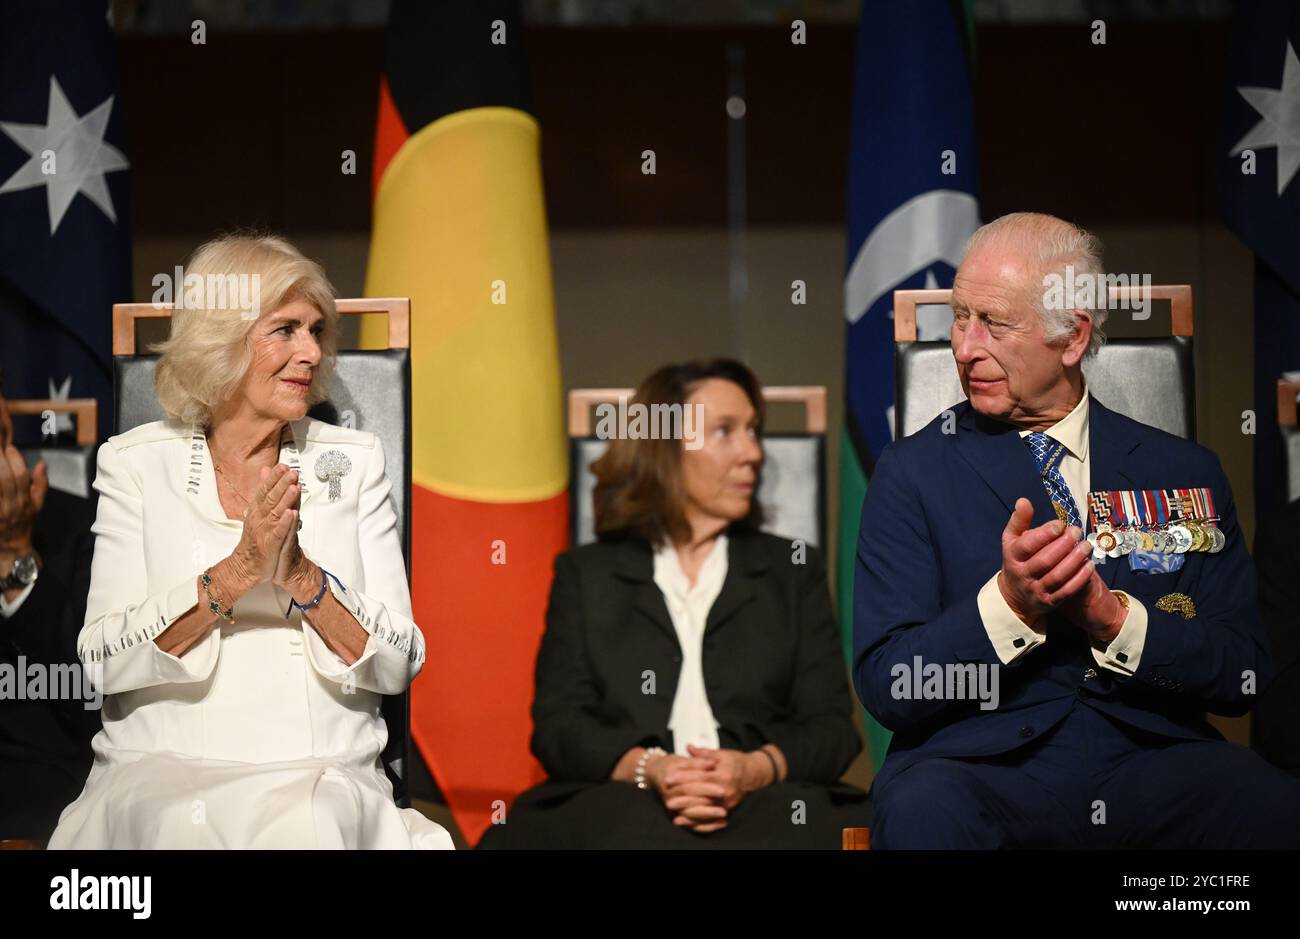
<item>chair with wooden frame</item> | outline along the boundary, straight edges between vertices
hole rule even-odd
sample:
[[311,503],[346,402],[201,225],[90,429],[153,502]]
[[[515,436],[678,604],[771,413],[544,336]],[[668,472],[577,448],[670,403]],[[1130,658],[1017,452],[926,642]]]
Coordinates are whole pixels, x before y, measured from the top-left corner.
[[[765,403],[792,403],[804,407],[803,431],[788,433],[764,433],[764,461],[758,497],[766,512],[764,530],[822,547],[826,544],[825,447],[827,416],[827,394],[825,386],[773,386],[762,389]],[[571,389],[568,396],[569,432],[571,440],[571,529],[574,546],[595,541],[592,497],[596,480],[588,467],[604,452],[608,441],[594,435],[592,413],[594,408],[630,400],[636,391],[630,388]]]
[[[1090,392],[1106,406],[1134,419],[1188,439],[1196,439],[1192,291],[1189,285],[1154,285],[1149,288],[1116,286],[1108,289],[1112,312],[1118,302],[1139,299],[1170,302],[1171,335],[1152,338],[1108,339],[1093,359],[1085,360],[1084,371]],[[950,305],[950,289],[913,289],[894,292],[895,362],[895,438],[914,434],[946,409],[964,400],[949,340],[917,341],[917,305]]]
[[[391,484],[409,583],[410,577],[411,457],[410,303],[408,298],[338,299],[335,304],[341,316],[387,315],[387,348],[339,351],[329,398],[310,409],[312,418],[372,432],[382,440],[386,456],[386,474]],[[118,434],[142,423],[165,418],[153,388],[157,354],[137,354],[136,325],[142,319],[171,317],[171,305],[134,303],[113,306],[113,332],[115,423]],[[398,805],[409,806],[409,692],[384,698],[381,709],[390,735],[381,759]]]
[[84,498],[90,498],[97,442],[98,402],[91,398],[64,400],[42,399],[9,399],[7,405],[12,416],[40,416],[43,422],[51,416],[69,414],[73,417],[75,442],[73,446],[48,446],[44,444],[21,448],[28,467],[34,467],[39,460],[45,460],[50,487]]

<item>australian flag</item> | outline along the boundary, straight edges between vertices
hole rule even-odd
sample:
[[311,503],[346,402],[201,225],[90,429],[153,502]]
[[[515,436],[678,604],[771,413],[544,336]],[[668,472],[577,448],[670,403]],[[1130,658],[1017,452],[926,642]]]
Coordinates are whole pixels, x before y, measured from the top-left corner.
[[[117,92],[115,53],[106,0],[45,0],[39,3],[6,3],[0,22],[0,362],[8,398],[95,398],[99,403],[99,440],[112,428],[111,304],[129,299],[131,271],[128,180],[123,107]],[[71,418],[64,418],[58,430],[70,430]],[[22,443],[25,436],[21,425],[15,427]]]
[[1293,0],[1256,0],[1236,7],[1227,69],[1222,131],[1217,155],[1220,208],[1228,225],[1255,254],[1255,475],[1257,515],[1261,518],[1286,502],[1285,453],[1277,423],[1276,382],[1283,372],[1300,369],[1300,56],[1300,6]]

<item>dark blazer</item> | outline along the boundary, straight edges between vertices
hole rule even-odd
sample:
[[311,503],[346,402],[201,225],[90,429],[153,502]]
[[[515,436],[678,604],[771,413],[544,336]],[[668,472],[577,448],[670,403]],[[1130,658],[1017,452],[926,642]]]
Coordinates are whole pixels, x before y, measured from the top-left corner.
[[[1136,674],[1129,679],[1097,666],[1083,632],[1056,614],[1049,618],[1047,642],[1000,672],[1000,707],[979,711],[977,701],[895,700],[891,695],[891,668],[897,663],[1000,663],[977,610],[977,592],[1001,566],[1001,535],[1018,496],[1032,500],[1035,526],[1056,518],[1032,459],[1014,427],[980,418],[966,401],[956,407],[956,433],[944,433],[942,416],[914,435],[887,446],[873,473],[862,512],[855,584],[854,684],[866,708],[895,735],[877,783],[923,757],[992,755],[1007,752],[1056,725],[1080,696],[1112,718],[1165,738],[1219,739],[1203,712],[1240,716],[1254,704],[1254,695],[1243,692],[1243,673],[1253,670],[1259,689],[1267,683],[1270,669],[1264,627],[1257,608],[1255,573],[1238,521],[1229,484],[1213,451],[1110,411],[1093,397],[1090,403],[1090,483],[1092,491],[1210,486],[1227,541],[1220,554],[1188,553],[1181,571],[1149,574],[1131,572],[1126,558],[1109,559],[1097,568],[1108,585],[1138,598],[1148,611],[1149,630]],[[1176,591],[1191,597],[1197,609],[1192,619],[1156,608],[1157,600]]]
[[1256,537],[1255,561],[1259,574],[1259,598],[1261,613],[1267,625],[1276,674],[1273,680],[1260,696],[1251,725],[1251,743],[1253,748],[1273,764],[1300,778],[1300,537],[1300,499],[1262,521]]
[[[101,726],[99,710],[86,710],[84,700],[0,700],[0,838],[45,838],[51,833],[62,809],[80,794],[91,767],[90,739]],[[0,660],[16,667],[20,655],[27,664],[80,666],[75,647],[85,615],[93,550],[94,501],[51,489],[34,523],[33,542],[44,564],[30,594],[11,618],[0,618]]]
[[[707,617],[703,649],[703,672],[722,747],[749,751],[771,741],[787,756],[790,781],[834,783],[860,750],[839,636],[831,610],[824,566],[818,551],[807,546],[805,563],[792,563],[792,542],[772,535],[735,529],[729,532],[728,572],[720,593]],[[545,632],[537,661],[532,749],[552,780],[604,782],[623,753],[632,747],[658,745],[672,753],[673,741],[667,726],[680,669],[681,652],[663,595],[653,580],[653,553],[646,541],[630,538],[584,546],[557,557]],[[654,674],[654,694],[643,693],[649,671]]]

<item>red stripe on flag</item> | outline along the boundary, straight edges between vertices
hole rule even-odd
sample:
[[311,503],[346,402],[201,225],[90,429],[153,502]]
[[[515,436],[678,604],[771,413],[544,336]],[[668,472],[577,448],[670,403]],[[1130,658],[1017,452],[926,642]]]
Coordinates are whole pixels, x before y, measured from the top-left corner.
[[385,76],[381,75],[372,180],[372,205],[376,197],[380,182],[387,167],[398,151],[410,135],[393,100]]
[[491,504],[454,499],[415,485],[413,489],[412,561],[412,597],[415,619],[426,639],[426,662],[412,690],[412,735],[468,841],[474,845],[491,823],[495,799],[509,805],[517,794],[546,777],[529,748],[535,663],[544,625],[555,556],[568,548],[568,492],[535,503]]

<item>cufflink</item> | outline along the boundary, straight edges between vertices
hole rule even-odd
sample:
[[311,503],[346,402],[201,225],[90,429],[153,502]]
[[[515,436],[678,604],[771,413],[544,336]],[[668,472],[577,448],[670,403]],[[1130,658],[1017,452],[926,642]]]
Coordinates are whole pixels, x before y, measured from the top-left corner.
[[1026,644],[1026,640],[1021,637],[1017,638],[1013,641],[1013,646],[1016,648],[1023,648]]

